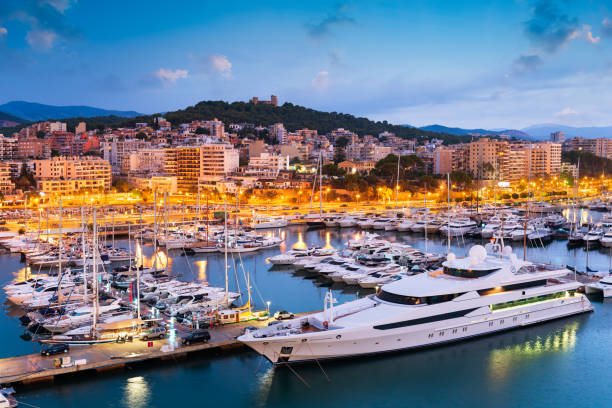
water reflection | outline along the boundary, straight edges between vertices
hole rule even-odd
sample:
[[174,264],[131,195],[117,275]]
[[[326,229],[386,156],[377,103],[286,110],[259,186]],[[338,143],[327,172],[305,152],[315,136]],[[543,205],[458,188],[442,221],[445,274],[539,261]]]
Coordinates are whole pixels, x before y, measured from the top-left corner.
[[294,249],[306,249],[307,247],[307,246],[304,241],[303,236],[303,232],[299,231],[298,234],[297,242],[291,247]]
[[509,373],[516,371],[517,367],[534,359],[539,358],[547,354],[567,352],[573,350],[576,344],[576,333],[580,323],[576,321],[565,326],[556,332],[552,332],[544,336],[538,336],[534,340],[530,340],[510,346],[490,351],[488,365],[489,377],[493,383],[501,383],[505,381]]
[[198,277],[197,279],[202,282],[205,283],[207,282],[207,275],[206,271],[207,265],[207,260],[199,260],[201,261],[196,261],[195,264],[198,268]]
[[324,249],[334,249],[334,248],[331,244],[331,234],[330,232],[326,232],[325,239],[325,244]]
[[144,377],[139,376],[129,378],[125,387],[125,405],[131,408],[135,408],[148,406],[149,402],[150,393],[150,389],[148,384]]
[[273,383],[274,377],[276,370],[274,367],[270,367],[261,375],[259,375],[255,405],[263,407],[267,406],[267,402],[271,387]]

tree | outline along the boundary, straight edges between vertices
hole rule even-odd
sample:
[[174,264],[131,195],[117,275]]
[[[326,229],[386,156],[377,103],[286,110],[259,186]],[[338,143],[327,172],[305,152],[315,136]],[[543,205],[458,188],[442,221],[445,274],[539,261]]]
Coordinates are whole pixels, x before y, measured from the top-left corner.
[[210,132],[208,128],[200,127],[198,127],[195,132],[196,134],[201,135],[210,135]]
[[147,135],[143,132],[139,132],[134,136],[138,139],[145,140],[147,139]]
[[296,164],[300,164],[301,162],[299,158],[299,157],[296,156],[291,159],[289,164],[293,165]]
[[345,136],[342,136],[337,139],[336,140],[334,144],[335,147],[345,148],[348,145],[349,141]]
[[472,183],[472,178],[467,173],[457,170],[459,171],[454,171],[450,173],[450,180],[452,183],[464,188],[469,187]]
[[36,182],[33,174],[29,170],[26,164],[27,163],[23,163],[21,168],[21,172],[19,176],[13,181],[17,187],[23,191],[29,191],[34,189],[36,185]]
[[37,131],[36,135],[38,139],[44,139],[46,135],[46,132],[45,132],[41,130],[40,130],[38,131]]
[[334,153],[334,162],[336,165],[343,161],[345,161],[346,156],[345,153],[344,148],[337,147]]
[[247,166],[249,161],[248,158],[244,157],[239,157],[239,166]]
[[323,167],[323,175],[329,176],[332,177],[340,177],[344,175],[346,173],[344,169],[341,169],[335,164],[328,163],[330,164],[325,164]]
[[129,191],[129,184],[126,180],[121,178],[116,178],[118,179],[113,180],[113,185],[117,191],[117,192],[124,193]]

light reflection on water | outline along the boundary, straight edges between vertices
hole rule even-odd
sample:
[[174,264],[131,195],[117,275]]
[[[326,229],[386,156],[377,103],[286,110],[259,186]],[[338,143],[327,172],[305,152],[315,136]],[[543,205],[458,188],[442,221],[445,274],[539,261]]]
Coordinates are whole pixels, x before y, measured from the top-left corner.
[[207,283],[207,276],[206,272],[207,264],[207,260],[201,260],[194,262],[197,267],[198,274],[198,278],[197,279],[203,283]]
[[540,358],[547,354],[560,353],[564,353],[573,350],[576,344],[576,333],[579,327],[579,322],[575,321],[565,326],[560,330],[550,333],[543,337],[539,336],[535,339],[502,348],[496,349],[490,352],[488,364],[488,374],[489,378],[493,384],[502,384],[507,378],[509,373],[516,372],[518,367],[532,360]]
[[150,389],[148,384],[145,378],[141,376],[134,377],[128,378],[124,389],[125,393],[125,404],[127,407],[134,408],[144,407],[149,405]]

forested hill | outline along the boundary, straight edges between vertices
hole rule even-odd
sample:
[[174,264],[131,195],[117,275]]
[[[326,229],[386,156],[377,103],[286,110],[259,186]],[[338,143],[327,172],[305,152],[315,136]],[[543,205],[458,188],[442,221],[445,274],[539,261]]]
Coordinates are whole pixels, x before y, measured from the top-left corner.
[[[427,139],[436,137],[444,140],[447,144],[470,140],[469,137],[460,136],[424,131],[419,129],[389,124],[385,121],[377,122],[365,118],[334,112],[323,112],[287,103],[277,107],[271,105],[255,104],[240,102],[228,103],[221,101],[204,101],[185,109],[167,113],[162,115],[174,125],[191,121],[216,118],[226,123],[238,123],[245,122],[257,125],[266,126],[276,123],[283,123],[289,132],[304,128],[315,129],[324,134],[339,128],[343,128],[354,132],[361,136],[366,134],[377,135],[384,131],[394,132],[398,137],[408,138]],[[125,121],[126,124],[133,124],[137,122],[150,122],[155,115],[131,118]]]
[[61,119],[68,124],[68,128],[72,130],[79,121],[86,121],[89,130],[102,126],[117,127],[133,126],[138,122],[152,123],[155,116],[163,116],[175,126],[181,123],[187,123],[193,120],[211,120],[216,118],[227,124],[245,122],[263,126],[267,126],[276,123],[283,123],[290,132],[304,128],[315,129],[323,134],[338,128],[343,128],[354,132],[361,136],[366,134],[377,135],[386,130],[404,138],[416,138],[421,141],[426,139],[439,138],[446,144],[458,143],[471,140],[470,136],[453,135],[441,133],[425,131],[415,128],[388,124],[386,121],[377,122],[347,114],[332,112],[323,112],[287,103],[277,107],[262,104],[254,105],[250,103],[240,102],[229,103],[221,101],[204,101],[185,109],[158,114],[126,118],[113,116]]

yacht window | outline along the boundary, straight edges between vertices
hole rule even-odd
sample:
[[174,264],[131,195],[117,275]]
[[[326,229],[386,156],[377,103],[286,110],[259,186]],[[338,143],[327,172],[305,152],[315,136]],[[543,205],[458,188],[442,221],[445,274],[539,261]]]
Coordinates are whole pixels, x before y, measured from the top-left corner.
[[532,303],[560,298],[569,295],[569,293],[565,291],[560,292],[544,295],[523,299],[503,303],[495,304],[491,305],[491,310],[498,310]]
[[400,295],[384,291],[381,291],[377,296],[380,300],[388,302],[393,303],[408,305],[415,305],[422,304],[426,303],[426,297],[416,297]]
[[490,274],[499,270],[501,268],[497,268],[481,270],[463,269],[446,267],[445,265],[444,269],[444,273],[448,275],[459,277],[468,278],[477,278],[489,275]]

